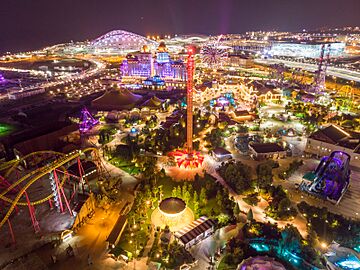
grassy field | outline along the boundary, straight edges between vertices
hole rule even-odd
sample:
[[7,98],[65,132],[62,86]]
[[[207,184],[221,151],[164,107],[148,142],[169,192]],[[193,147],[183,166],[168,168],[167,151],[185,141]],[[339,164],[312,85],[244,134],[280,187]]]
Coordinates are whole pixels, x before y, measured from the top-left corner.
[[135,175],[140,173],[140,169],[139,168],[135,166],[135,164],[129,161],[123,159],[119,157],[115,157],[108,161],[110,162],[110,163],[119,168],[132,175]]

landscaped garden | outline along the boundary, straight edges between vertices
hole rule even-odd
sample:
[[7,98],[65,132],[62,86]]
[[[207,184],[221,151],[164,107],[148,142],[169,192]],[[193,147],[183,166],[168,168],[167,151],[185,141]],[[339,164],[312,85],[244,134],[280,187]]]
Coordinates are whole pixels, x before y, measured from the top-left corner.
[[307,220],[309,229],[315,236],[319,241],[329,244],[334,241],[345,247],[354,248],[358,247],[360,242],[360,223],[359,221],[347,219],[340,215],[329,212],[326,207],[320,208],[310,205],[303,201],[297,205],[300,212]]
[[223,258],[220,264],[220,269],[236,269],[237,265],[244,259],[252,256],[267,255],[276,258],[276,260],[280,262],[289,270],[310,270],[316,267],[320,268],[324,267],[320,254],[314,249],[311,243],[312,239],[303,239],[299,232],[294,226],[288,225],[283,229],[279,229],[276,225],[269,223],[263,223],[257,222],[251,219],[243,226],[238,235],[229,241]]

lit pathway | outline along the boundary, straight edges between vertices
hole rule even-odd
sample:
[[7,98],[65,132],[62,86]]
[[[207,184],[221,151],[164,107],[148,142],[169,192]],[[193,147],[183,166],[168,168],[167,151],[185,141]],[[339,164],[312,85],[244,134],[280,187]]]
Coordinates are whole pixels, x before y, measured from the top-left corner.
[[245,201],[243,201],[244,196],[237,195],[227,184],[223,178],[216,172],[211,174],[212,176],[216,178],[219,183],[220,183],[229,190],[229,194],[234,197],[239,206],[241,211],[248,212],[251,208],[253,212],[253,216],[255,220],[263,222],[270,222],[274,224],[277,223],[279,227],[284,227],[288,224],[292,224],[297,227],[302,236],[305,237],[307,236],[306,219],[299,215],[292,221],[281,221],[275,220],[265,215],[265,208],[269,205],[266,201],[262,199],[256,206],[252,206],[248,205]]
[[223,247],[226,242],[237,234],[241,224],[237,224],[239,225],[230,230],[227,230],[228,227],[226,227],[219,229],[212,235],[200,242],[196,245],[190,248],[190,252],[195,258],[199,262],[195,266],[190,269],[195,270],[203,270],[210,266],[209,261],[210,263],[210,256],[214,256],[215,252],[220,248]]

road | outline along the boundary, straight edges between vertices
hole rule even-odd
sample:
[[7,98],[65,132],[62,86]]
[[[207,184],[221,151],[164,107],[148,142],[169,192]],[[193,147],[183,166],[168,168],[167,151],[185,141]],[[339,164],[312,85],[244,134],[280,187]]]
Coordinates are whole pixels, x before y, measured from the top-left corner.
[[[313,72],[317,70],[317,65],[315,64],[301,63],[278,59],[256,59],[255,62],[258,63],[268,65],[277,64],[281,63],[291,68],[300,68],[309,71]],[[347,70],[343,68],[339,68],[330,66],[327,69],[327,75],[333,76],[344,79],[357,82],[360,82],[360,72],[356,71]]]

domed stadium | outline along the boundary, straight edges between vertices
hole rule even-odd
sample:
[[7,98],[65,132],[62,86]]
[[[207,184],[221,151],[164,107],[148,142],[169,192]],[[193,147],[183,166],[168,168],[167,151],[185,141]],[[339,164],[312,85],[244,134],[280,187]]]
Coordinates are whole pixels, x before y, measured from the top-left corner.
[[127,51],[138,51],[144,46],[150,47],[154,48],[158,46],[157,42],[142,36],[134,33],[121,30],[115,30],[99,37],[91,42],[91,46],[95,49],[94,50],[107,52],[122,51],[122,52]]

